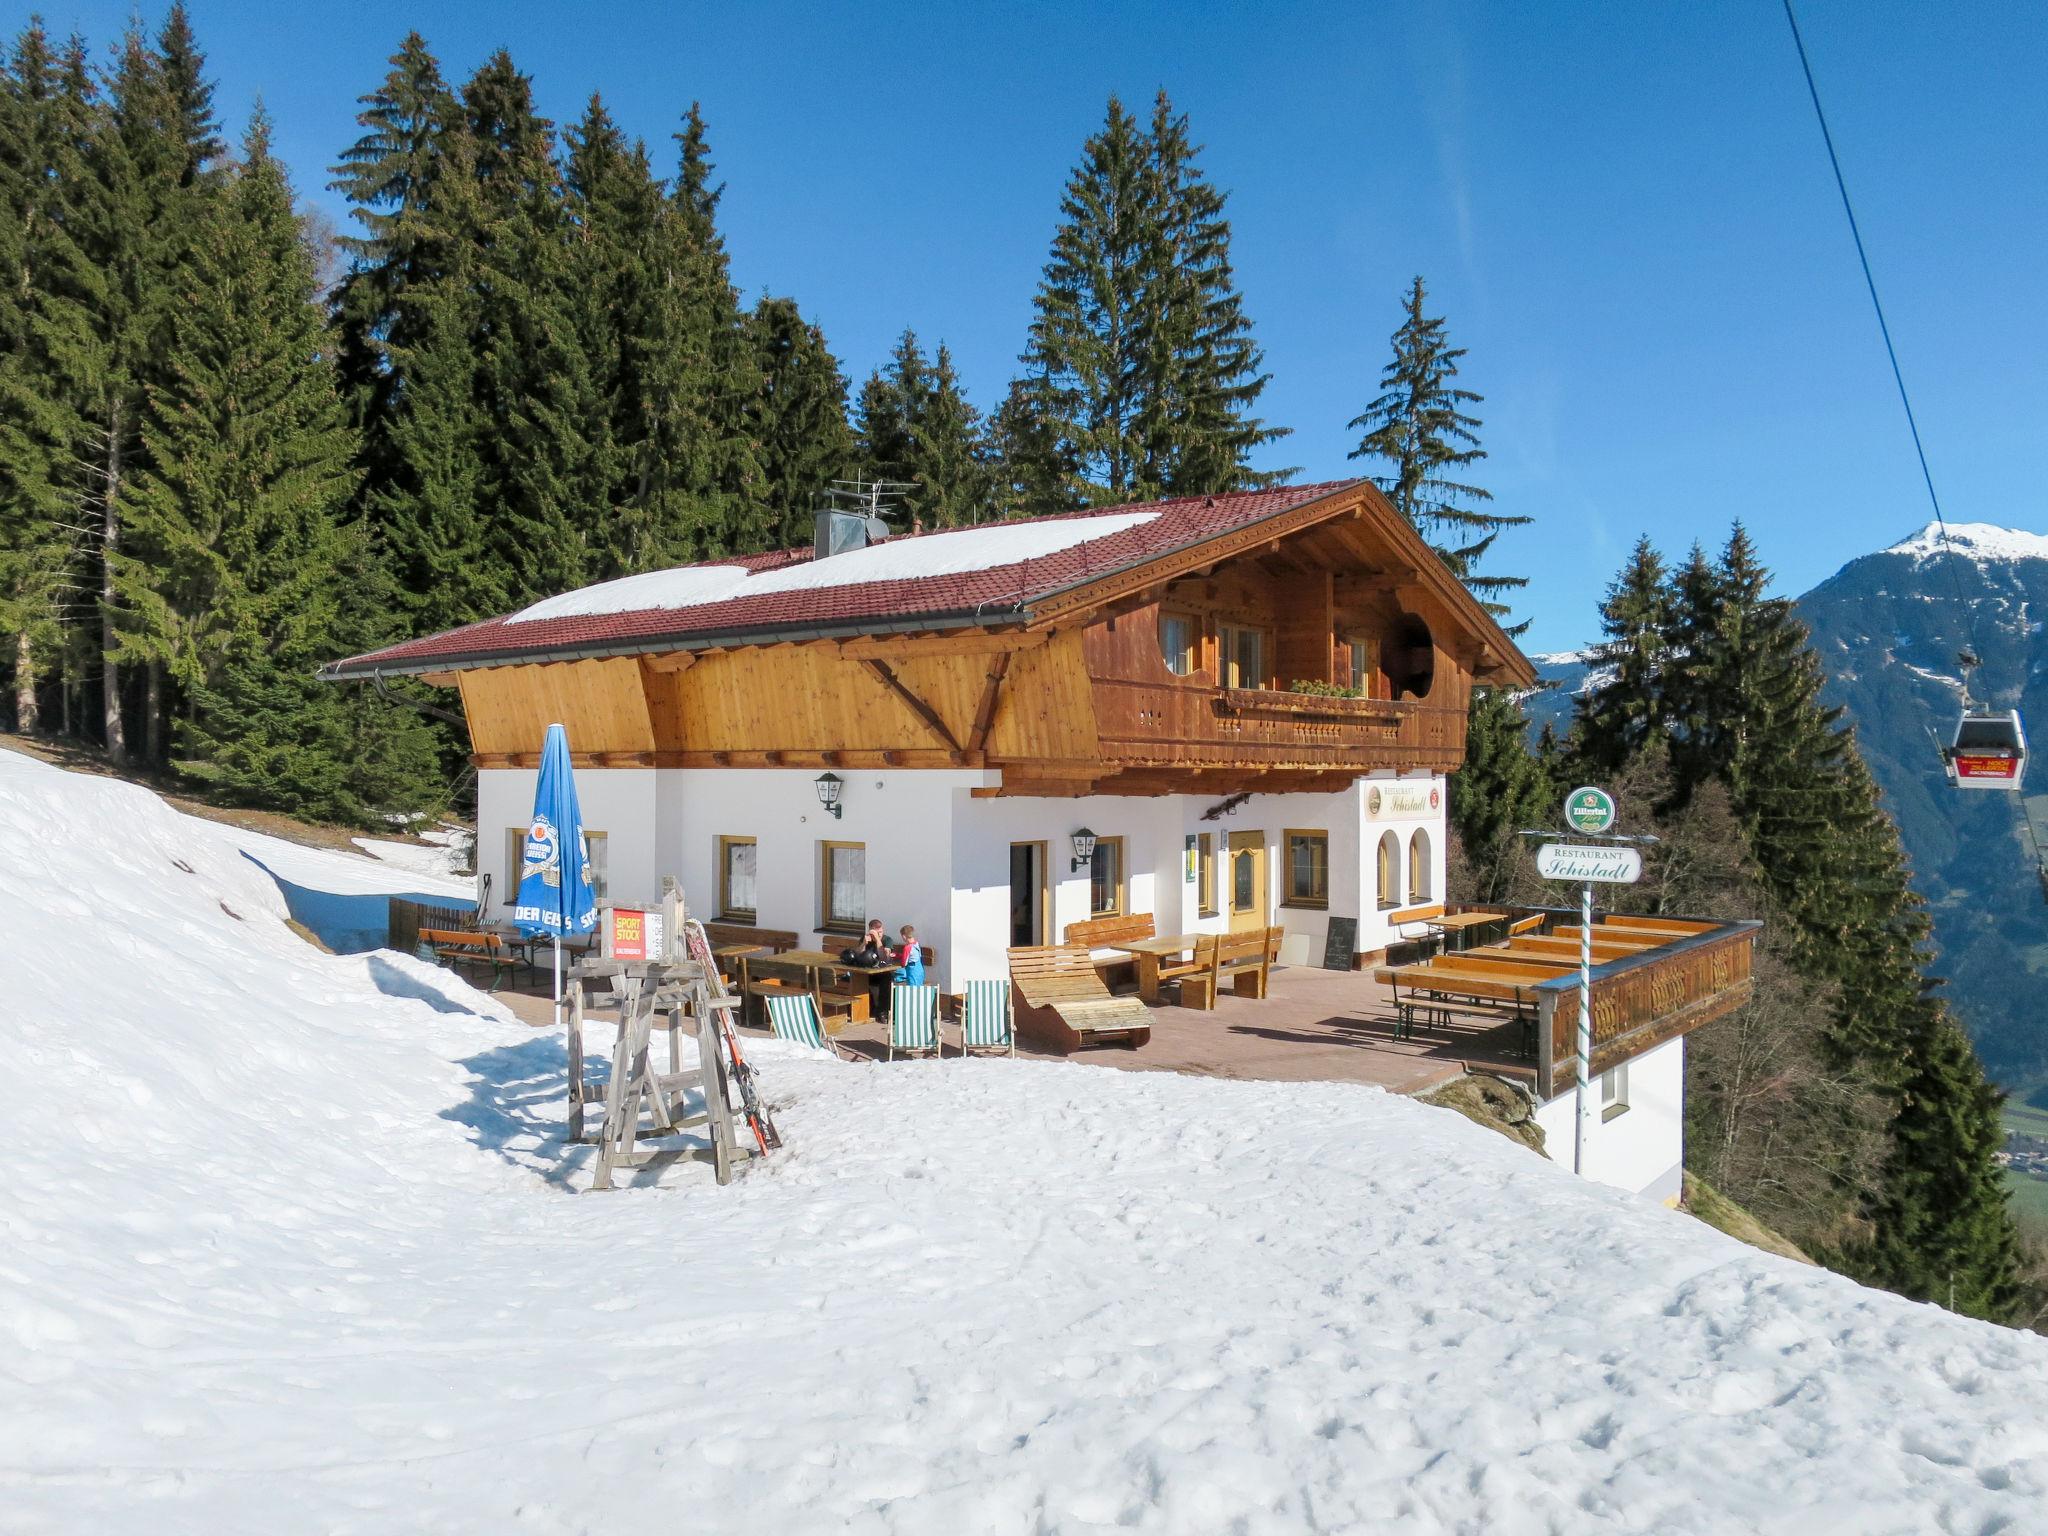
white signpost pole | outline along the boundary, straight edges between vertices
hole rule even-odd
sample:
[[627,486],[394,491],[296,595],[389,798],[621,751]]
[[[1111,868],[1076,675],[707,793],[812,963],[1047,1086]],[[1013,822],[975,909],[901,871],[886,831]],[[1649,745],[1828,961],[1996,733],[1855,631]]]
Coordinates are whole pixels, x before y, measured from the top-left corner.
[[1593,882],[1588,880],[1582,886],[1577,1036],[1577,1081],[1575,1107],[1574,1170],[1582,1175],[1587,1132],[1587,1119],[1590,1109],[1589,1079],[1592,1050],[1592,1027],[1590,985]]

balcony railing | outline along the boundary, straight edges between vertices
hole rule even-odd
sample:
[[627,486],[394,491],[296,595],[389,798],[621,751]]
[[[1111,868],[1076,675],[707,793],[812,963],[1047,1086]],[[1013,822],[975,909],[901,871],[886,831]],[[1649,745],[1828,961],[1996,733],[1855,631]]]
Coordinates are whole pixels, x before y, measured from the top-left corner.
[[[1753,949],[1762,924],[1747,919],[1719,925],[1643,952],[1594,966],[1589,974],[1593,1021],[1591,1071],[1596,1076],[1662,1042],[1735,1010],[1751,998]],[[1546,1100],[1575,1082],[1579,999],[1576,971],[1543,982],[1538,988],[1538,1093]]]
[[1154,761],[1282,763],[1324,767],[1452,769],[1463,759],[1466,710],[1419,700],[1382,700],[1279,691],[1206,687],[1199,684],[1164,685],[1096,677],[1094,687],[1098,731],[1106,757]]

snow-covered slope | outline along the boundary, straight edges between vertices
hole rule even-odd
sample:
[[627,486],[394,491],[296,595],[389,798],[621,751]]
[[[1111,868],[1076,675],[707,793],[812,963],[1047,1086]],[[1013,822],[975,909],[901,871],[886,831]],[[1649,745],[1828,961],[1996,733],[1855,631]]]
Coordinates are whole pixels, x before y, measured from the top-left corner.
[[103,1532],[448,1531],[1287,1532],[2022,1532],[2048,1507],[2048,1343],[1919,1307],[1745,1248],[1681,1216],[1590,1185],[1453,1115],[1352,1086],[1222,1082],[1083,1066],[990,1061],[848,1066],[757,1048],[790,1150],[722,1191],[695,1168],[610,1196],[586,1196],[559,1143],[563,1049],[446,975],[393,955],[326,957],[294,939],[262,871],[140,790],[0,755],[0,894],[7,942],[0,1047],[10,1065],[0,1235],[0,1530]]

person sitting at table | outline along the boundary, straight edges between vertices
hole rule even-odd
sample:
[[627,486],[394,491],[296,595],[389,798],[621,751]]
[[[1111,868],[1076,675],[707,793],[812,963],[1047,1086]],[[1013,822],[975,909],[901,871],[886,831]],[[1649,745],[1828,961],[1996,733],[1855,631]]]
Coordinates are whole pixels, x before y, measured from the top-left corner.
[[[894,959],[887,937],[885,924],[878,918],[871,918],[860,944],[842,951],[840,958],[848,964],[868,968],[892,965]],[[866,978],[869,996],[871,1017],[886,1022],[890,1014],[891,989],[895,976],[890,970],[872,971]]]
[[901,943],[895,957],[900,969],[897,979],[904,985],[923,985],[925,981],[925,969],[921,949],[914,926],[906,924],[900,930]]

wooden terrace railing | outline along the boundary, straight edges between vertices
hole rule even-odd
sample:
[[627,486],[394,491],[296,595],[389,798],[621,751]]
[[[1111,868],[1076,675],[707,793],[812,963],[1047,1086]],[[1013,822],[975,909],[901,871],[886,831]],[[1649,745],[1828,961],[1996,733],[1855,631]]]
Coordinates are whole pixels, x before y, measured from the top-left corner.
[[[1762,925],[1751,919],[1716,925],[1636,954],[1594,966],[1589,974],[1593,1016],[1591,1070],[1595,1076],[1674,1037],[1735,1010],[1751,998],[1754,943]],[[1546,1101],[1575,1083],[1579,997],[1576,970],[1538,985],[1538,1094]],[[1577,914],[1559,912],[1559,920],[1575,920]]]
[[1211,688],[1196,683],[1168,685],[1098,676],[1092,680],[1099,738],[1106,756],[1168,758],[1185,761],[1268,762],[1309,765],[1454,769],[1463,759],[1467,710],[1410,698],[1397,701],[1317,695],[1278,690]]

